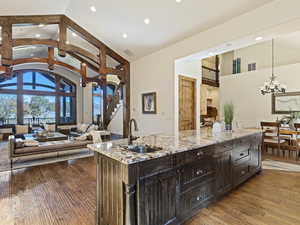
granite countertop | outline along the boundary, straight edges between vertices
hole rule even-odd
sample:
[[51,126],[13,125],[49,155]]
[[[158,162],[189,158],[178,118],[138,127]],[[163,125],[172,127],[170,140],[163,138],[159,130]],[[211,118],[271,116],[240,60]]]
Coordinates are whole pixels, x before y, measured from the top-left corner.
[[238,129],[231,132],[222,132],[217,135],[212,135],[211,129],[204,128],[199,130],[184,131],[174,135],[162,134],[153,135],[142,137],[133,143],[146,144],[152,146],[161,147],[162,150],[151,153],[136,153],[125,149],[119,146],[122,145],[126,145],[128,141],[127,139],[123,139],[107,142],[96,144],[88,145],[88,148],[92,150],[102,154],[108,157],[112,158],[125,164],[131,164],[136,163],[177,153],[191,150],[212,145],[239,138],[244,137],[258,133],[261,133],[261,130],[257,129]]

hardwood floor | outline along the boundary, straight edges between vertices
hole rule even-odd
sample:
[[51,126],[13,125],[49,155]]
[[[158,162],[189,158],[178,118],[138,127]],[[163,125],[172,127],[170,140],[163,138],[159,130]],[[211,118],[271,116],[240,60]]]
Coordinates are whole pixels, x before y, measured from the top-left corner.
[[[93,159],[88,158],[36,167],[14,171],[13,175],[8,172],[0,172],[0,224],[7,225],[94,225],[94,212],[96,203],[95,194],[96,185],[95,174],[95,165]],[[253,178],[247,183],[243,185],[219,202],[204,210],[184,225],[295,225],[300,224],[300,173],[285,172],[269,170],[264,170],[261,174]]]

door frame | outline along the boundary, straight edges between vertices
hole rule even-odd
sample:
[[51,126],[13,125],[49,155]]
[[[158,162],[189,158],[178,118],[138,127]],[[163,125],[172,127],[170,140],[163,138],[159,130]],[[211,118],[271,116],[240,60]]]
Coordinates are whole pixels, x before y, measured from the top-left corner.
[[181,121],[180,112],[181,114],[180,110],[181,102],[180,104],[181,96],[180,94],[181,90],[181,81],[184,80],[192,81],[193,83],[194,90],[193,95],[194,108],[193,109],[193,129],[195,130],[197,126],[196,126],[197,106],[197,97],[196,99],[197,93],[197,79],[193,78],[183,75],[178,75],[178,128],[180,132],[180,125]]

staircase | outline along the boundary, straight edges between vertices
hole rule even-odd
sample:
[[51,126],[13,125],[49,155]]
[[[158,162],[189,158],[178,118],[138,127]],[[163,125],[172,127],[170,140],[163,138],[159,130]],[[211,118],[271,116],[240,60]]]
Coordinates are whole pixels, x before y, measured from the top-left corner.
[[116,114],[121,106],[123,106],[123,102],[121,98],[121,91],[120,86],[113,92],[115,93],[111,96],[107,96],[107,125],[109,124]]

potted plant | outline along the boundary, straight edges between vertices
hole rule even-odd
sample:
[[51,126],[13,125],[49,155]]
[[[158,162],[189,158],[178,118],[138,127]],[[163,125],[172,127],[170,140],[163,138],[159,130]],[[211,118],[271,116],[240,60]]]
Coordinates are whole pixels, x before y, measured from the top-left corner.
[[226,130],[231,131],[232,129],[232,123],[234,115],[234,107],[232,103],[227,103],[225,104],[224,105],[224,112],[225,128]]

